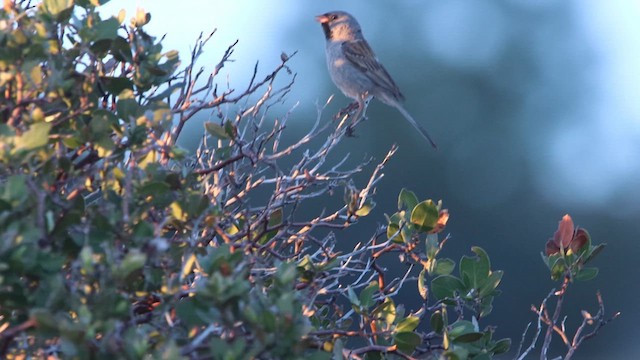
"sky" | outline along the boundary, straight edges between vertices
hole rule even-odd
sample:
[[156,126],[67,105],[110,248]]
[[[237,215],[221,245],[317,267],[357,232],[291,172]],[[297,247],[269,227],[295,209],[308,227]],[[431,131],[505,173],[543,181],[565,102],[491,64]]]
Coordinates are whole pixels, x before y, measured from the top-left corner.
[[[623,213],[634,215],[640,208],[640,203],[618,193],[640,185],[640,162],[634,160],[640,153],[640,68],[637,64],[640,56],[640,6],[633,0],[574,0],[569,2],[576,22],[598,55],[598,64],[591,71],[592,86],[585,90],[592,98],[585,111],[565,115],[573,118],[547,129],[548,138],[531,141],[530,153],[538,152],[540,141],[544,141],[553,153],[550,161],[545,160],[537,165],[543,169],[535,179],[536,186],[552,201],[568,202],[584,206],[600,206],[615,199]],[[258,59],[263,69],[268,69],[277,64],[281,51],[290,53],[301,48],[308,49],[308,42],[318,41],[317,51],[298,54],[296,71],[306,73],[312,79],[325,70],[317,59],[321,55],[322,39],[312,16],[334,8],[351,7],[355,13],[363,3],[355,1],[348,5],[335,1],[309,5],[304,2],[277,0],[265,2],[244,0],[224,1],[193,0],[182,2],[163,0],[113,0],[102,9],[104,14],[116,14],[121,9],[126,9],[128,18],[134,15],[137,8],[142,8],[152,13],[152,22],[147,26],[150,33],[159,35],[166,34],[165,47],[187,54],[199,33],[218,29],[204,56],[205,62],[214,63],[228,44],[238,39],[233,74],[247,74]],[[510,39],[508,15],[491,1],[468,2],[459,0],[431,2],[424,18],[422,46],[435,58],[463,69],[476,69],[491,65]],[[531,11],[542,11],[558,2],[553,0],[536,1],[504,0],[512,5],[527,8]],[[296,94],[305,105],[318,102],[318,93],[309,87],[300,87]],[[307,37],[291,37],[291,32],[298,32],[307,27]],[[401,6],[409,7],[418,5],[417,1],[406,1]],[[572,182],[570,192],[562,183]],[[467,35],[479,33],[484,36],[473,38]],[[604,146],[590,146],[597,141]],[[442,41],[442,33],[447,35],[446,41]],[[368,32],[377,35],[370,26]],[[576,178],[576,172],[584,175]]]

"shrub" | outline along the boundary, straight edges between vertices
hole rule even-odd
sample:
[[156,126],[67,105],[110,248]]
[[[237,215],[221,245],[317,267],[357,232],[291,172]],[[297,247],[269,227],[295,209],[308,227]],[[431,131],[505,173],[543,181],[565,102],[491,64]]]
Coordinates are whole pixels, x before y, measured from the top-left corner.
[[[421,201],[409,190],[400,191],[397,211],[367,240],[350,249],[336,241],[337,231],[355,225],[360,217],[369,215],[375,204],[371,197],[395,148],[372,170],[367,163],[351,168],[327,160],[348,132],[350,115],[347,111],[330,122],[320,112],[308,134],[286,146],[282,138],[288,115],[272,121],[268,111],[292,89],[295,78],[287,64],[292,55],[281,54],[281,64],[264,76],[257,69],[244,91],[216,86],[218,72],[230,59],[236,44],[231,45],[210,73],[197,69],[197,60],[213,34],[199,38],[187,64],[182,67],[177,52],[164,50],[160,40],[144,31],[151,16],[140,9],[126,25],[124,13],[104,19],[95,9],[105,0],[45,0],[35,5],[27,1],[5,1],[0,17],[0,352],[3,358],[215,358],[330,358],[433,357],[485,359],[509,350],[510,339],[493,340],[493,328],[484,319],[491,311],[503,271],[492,270],[487,252],[474,246],[472,256],[463,256],[459,263],[438,256],[448,237],[443,234],[449,215],[440,202]],[[543,257],[555,279],[563,281],[558,303],[572,280],[595,277],[595,270],[582,266],[602,249],[591,244],[588,234],[565,219]],[[206,111],[214,116],[205,125],[205,135],[195,155],[175,146],[186,123]],[[345,202],[305,218],[297,209],[340,192]],[[424,305],[412,312],[396,300],[400,289],[414,283]],[[556,312],[550,318],[541,306],[537,313],[538,331],[525,355],[530,353],[544,324],[549,328],[542,351],[548,349],[551,335],[558,320]],[[380,263],[382,258],[407,264],[407,271],[401,277],[390,277]],[[606,323],[602,302],[597,316],[584,315],[583,327],[593,324],[596,331]],[[367,183],[357,185],[352,175],[365,170],[371,172]],[[568,358],[586,337],[578,335],[568,349]],[[245,104],[226,112],[223,104]]]

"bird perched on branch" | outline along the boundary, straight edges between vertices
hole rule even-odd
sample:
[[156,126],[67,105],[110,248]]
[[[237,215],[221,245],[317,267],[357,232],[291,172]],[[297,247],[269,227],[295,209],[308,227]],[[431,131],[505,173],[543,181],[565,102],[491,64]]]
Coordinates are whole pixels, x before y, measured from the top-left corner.
[[317,16],[316,20],[321,24],[326,38],[326,57],[330,76],[337,87],[348,97],[358,101],[358,110],[354,118],[354,122],[359,120],[364,114],[369,100],[374,97],[386,104],[395,107],[430,143],[436,149],[438,148],[426,129],[419,124],[403,107],[404,96],[389,74],[377,58],[364,37],[360,26],[353,16],[343,11],[334,11]]

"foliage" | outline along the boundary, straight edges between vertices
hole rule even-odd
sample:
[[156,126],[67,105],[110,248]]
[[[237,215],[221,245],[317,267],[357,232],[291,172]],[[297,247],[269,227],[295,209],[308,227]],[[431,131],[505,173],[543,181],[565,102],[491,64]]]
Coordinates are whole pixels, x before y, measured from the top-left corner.
[[[443,233],[450,215],[441,202],[421,201],[407,189],[400,190],[397,211],[367,239],[350,247],[336,240],[336,231],[355,225],[360,217],[371,215],[375,204],[371,198],[395,147],[371,171],[367,183],[357,185],[352,176],[367,169],[370,162],[344,169],[344,159],[332,164],[329,156],[350,131],[350,114],[346,112],[333,121],[323,121],[322,110],[308,134],[290,143],[282,138],[289,114],[272,119],[268,111],[290,91],[296,78],[287,65],[291,55],[281,54],[281,64],[264,76],[256,69],[244,92],[217,86],[218,71],[231,60],[235,44],[231,45],[209,74],[195,65],[211,35],[198,38],[188,63],[182,66],[178,52],[164,50],[160,40],[144,31],[152,16],[140,9],[127,23],[124,12],[104,19],[96,9],[106,0],[47,0],[37,3],[5,0],[0,16],[0,355],[4,358],[187,359],[280,358],[411,358],[486,359],[509,350],[510,339],[493,340],[493,326],[485,323],[504,272],[492,269],[487,252],[476,246],[457,263],[439,255],[448,238]],[[568,219],[562,225],[543,258],[555,279],[564,279],[563,295],[570,280],[595,278],[594,269],[582,267],[603,248],[592,245],[586,230],[574,230]],[[175,145],[187,123],[197,115],[210,114],[198,152],[192,155]],[[409,312],[399,300],[399,290],[413,290],[424,306]],[[406,263],[407,271],[399,277],[388,272],[383,263]],[[326,208],[309,217],[298,211],[302,206],[317,206],[319,199]],[[601,313],[585,316],[585,325],[606,323]],[[537,320],[553,329],[558,317],[548,318],[540,309]],[[337,192],[344,194],[343,201],[331,206]]]

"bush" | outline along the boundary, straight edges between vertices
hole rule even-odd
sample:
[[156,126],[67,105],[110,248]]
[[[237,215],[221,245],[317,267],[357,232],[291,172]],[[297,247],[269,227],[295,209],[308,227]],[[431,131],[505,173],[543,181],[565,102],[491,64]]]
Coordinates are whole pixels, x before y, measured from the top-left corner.
[[[323,118],[321,111],[308,134],[288,145],[281,141],[288,115],[270,122],[269,109],[291,91],[295,78],[287,64],[292,55],[281,54],[282,63],[264,77],[256,69],[245,91],[217,87],[217,72],[228,62],[236,44],[231,45],[210,73],[196,67],[198,57],[213,34],[199,38],[186,66],[182,67],[177,52],[164,50],[160,41],[143,30],[151,17],[141,9],[126,25],[124,13],[104,20],[95,9],[105,0],[45,0],[35,5],[27,1],[5,1],[0,17],[0,352],[3,358],[181,358],[206,359],[259,358],[332,358],[433,357],[486,359],[509,350],[510,339],[492,339],[493,327],[485,323],[503,273],[492,269],[487,253],[479,247],[472,248],[473,256],[463,256],[456,270],[455,261],[438,256],[448,237],[443,234],[449,215],[440,202],[420,201],[410,190],[400,190],[397,212],[367,240],[349,249],[336,241],[336,233],[370,214],[375,204],[371,197],[395,148],[372,170],[367,163],[351,168],[327,160],[348,132],[351,115],[346,111],[331,122]],[[536,311],[537,333],[523,356],[531,353],[544,325],[548,328],[541,351],[546,354],[554,330],[564,341],[568,337],[557,327],[562,298],[573,279],[593,279],[598,270],[584,267],[603,247],[593,246],[587,233],[565,217],[543,256],[554,278],[562,282],[560,291],[550,294]],[[175,146],[186,123],[204,111],[215,114],[195,155]],[[596,316],[583,312],[584,321],[573,342],[567,343],[567,357],[606,323],[601,297]],[[344,194],[344,203],[305,219],[297,209],[340,192]],[[414,283],[424,305],[412,313],[396,300],[399,290]],[[390,279],[380,259],[407,264],[405,275]],[[367,183],[357,185],[352,176],[366,169],[371,172]],[[553,295],[559,303],[553,315],[548,315],[545,305]],[[223,104],[246,104],[226,113]],[[587,325],[594,325],[592,334],[581,333]]]

